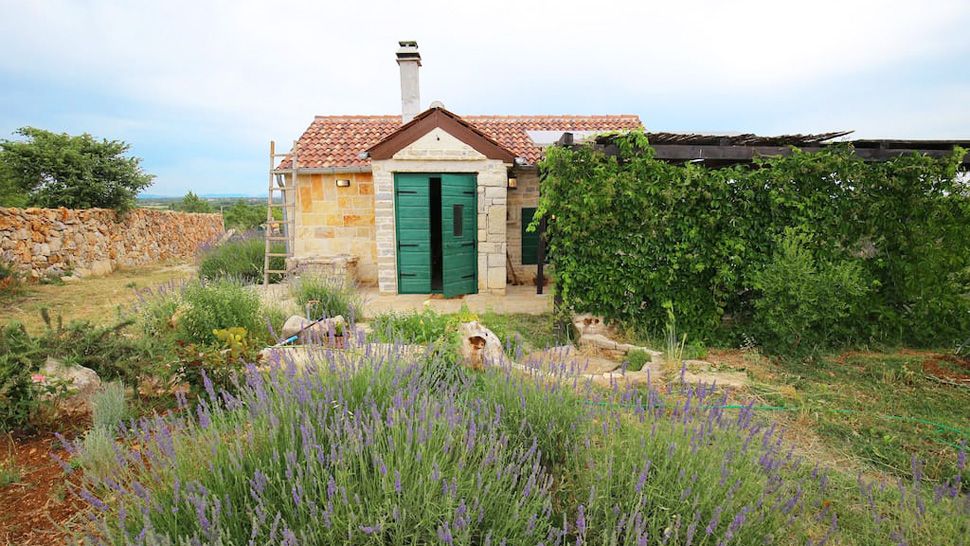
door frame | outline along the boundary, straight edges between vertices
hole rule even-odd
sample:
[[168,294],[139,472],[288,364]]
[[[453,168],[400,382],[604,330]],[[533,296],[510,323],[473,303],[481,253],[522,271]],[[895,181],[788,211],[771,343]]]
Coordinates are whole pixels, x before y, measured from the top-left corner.
[[[406,171],[393,171],[394,182],[392,195],[394,202],[394,225],[395,279],[397,287],[396,294],[438,294],[443,293],[443,289],[432,289],[428,292],[401,291],[401,261],[400,232],[398,192],[399,175],[410,177],[428,177],[429,196],[428,209],[430,214],[430,193],[431,189],[430,178],[441,177],[445,175],[469,175],[475,180],[475,209],[474,214],[477,222],[479,205],[478,186],[479,172],[475,171],[414,172]],[[475,274],[474,291],[469,294],[477,294],[479,290],[478,279],[481,273],[478,267],[479,263],[478,256],[480,252],[477,229],[475,229],[475,257],[474,262]],[[432,226],[429,217],[429,228]],[[443,254],[441,258],[442,264],[444,260]],[[432,260],[428,260],[430,268]],[[445,250],[442,245],[442,254]]]

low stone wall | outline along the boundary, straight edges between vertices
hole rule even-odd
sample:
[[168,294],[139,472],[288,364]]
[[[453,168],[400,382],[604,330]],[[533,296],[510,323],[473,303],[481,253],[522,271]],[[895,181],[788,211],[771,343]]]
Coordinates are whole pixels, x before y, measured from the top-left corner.
[[224,232],[222,215],[187,213],[146,209],[135,209],[121,215],[112,210],[100,209],[73,210],[69,209],[0,208],[0,259],[31,276],[60,275],[72,270],[76,276],[108,274],[117,267],[143,265],[174,259],[193,258],[201,245],[217,240]]

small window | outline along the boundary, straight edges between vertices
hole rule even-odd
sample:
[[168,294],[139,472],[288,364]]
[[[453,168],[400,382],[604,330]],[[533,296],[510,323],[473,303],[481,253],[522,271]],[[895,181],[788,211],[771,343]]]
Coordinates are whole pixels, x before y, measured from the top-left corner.
[[463,208],[464,208],[462,204],[453,204],[453,235],[456,237],[462,237],[463,233]]

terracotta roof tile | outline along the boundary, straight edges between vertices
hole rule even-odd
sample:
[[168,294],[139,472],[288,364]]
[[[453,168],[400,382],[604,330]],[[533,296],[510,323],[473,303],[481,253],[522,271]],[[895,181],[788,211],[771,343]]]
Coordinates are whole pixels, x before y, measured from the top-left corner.
[[[365,116],[317,116],[296,143],[299,166],[303,168],[368,167],[371,161],[357,157],[361,152],[373,146],[401,127],[400,115]],[[542,149],[533,143],[526,131],[604,131],[635,129],[643,127],[637,115],[559,116],[504,116],[480,115],[461,117],[466,121],[518,156],[526,158],[531,165],[535,163],[542,157]],[[289,168],[289,160],[284,160],[278,167]]]

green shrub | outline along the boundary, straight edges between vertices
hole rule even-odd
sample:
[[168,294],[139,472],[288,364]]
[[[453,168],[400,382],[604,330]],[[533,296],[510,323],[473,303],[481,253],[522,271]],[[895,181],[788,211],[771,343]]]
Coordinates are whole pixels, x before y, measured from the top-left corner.
[[94,427],[85,434],[75,455],[71,462],[81,467],[87,474],[102,479],[110,476],[115,470],[115,435],[107,427]]
[[509,435],[510,441],[524,447],[529,447],[533,442],[541,453],[544,464],[557,465],[564,463],[572,451],[586,434],[589,419],[583,399],[568,386],[540,376],[525,378],[507,369],[488,368],[484,373],[476,375],[476,394],[493,407],[501,408],[498,412],[501,425]]
[[642,370],[645,364],[651,361],[650,355],[641,349],[633,349],[627,353],[626,358],[628,371],[638,371]]
[[163,337],[173,332],[175,323],[173,320],[176,316],[181,300],[181,289],[185,287],[171,284],[154,289],[148,289],[138,292],[139,303],[135,306],[135,315],[138,328],[144,336],[151,338]]
[[[198,270],[199,278],[203,280],[212,280],[229,277],[245,283],[261,283],[263,279],[265,252],[265,240],[254,237],[235,241],[230,241],[222,245],[214,247],[204,252],[201,257]],[[285,258],[281,256],[272,256],[270,262],[270,269],[281,270],[285,269]],[[285,254],[285,244],[281,242],[273,242],[271,250],[273,254]],[[282,275],[274,273],[270,277],[270,282],[275,283],[281,281]]]
[[102,389],[91,397],[92,415],[94,426],[104,428],[108,430],[114,430],[122,420],[128,416],[128,411],[125,388],[121,382],[116,381],[105,384]]
[[261,328],[260,303],[258,295],[236,281],[227,279],[192,283],[186,286],[181,295],[183,306],[177,325],[178,334],[184,341],[203,344],[211,344],[217,342],[213,330],[237,327],[245,328],[249,332],[254,332]]
[[857,278],[869,280],[869,295],[863,300],[849,337],[834,336],[825,342],[861,345],[876,341],[950,347],[965,338],[970,326],[970,190],[957,171],[966,150],[958,149],[943,159],[914,154],[868,164],[848,146],[835,145],[810,153],[794,150],[789,155],[755,159],[754,165],[712,169],[695,163],[677,165],[656,159],[644,133],[636,131],[612,137],[615,153],[609,155],[592,145],[548,148],[540,169],[546,174],[535,220],[549,219],[547,233],[556,286],[565,308],[604,316],[608,320],[635,326],[652,336],[662,334],[665,322],[664,302],[675,304],[680,327],[702,342],[738,340],[754,318],[755,277],[771,263],[778,240],[789,228],[811,236],[805,245],[817,262],[819,276],[856,285]]
[[291,290],[301,310],[308,313],[307,318],[315,319],[325,317],[334,317],[339,315],[352,322],[361,316],[363,305],[363,299],[352,284],[341,279],[320,276],[306,275],[292,281]]
[[282,335],[282,329],[285,322],[290,315],[285,309],[278,305],[264,305],[262,308],[263,322],[262,326],[265,333],[264,339],[270,344],[274,344],[278,341],[277,337]]
[[0,300],[12,297],[22,293],[24,289],[22,275],[11,265],[0,259]]
[[[18,354],[5,352],[6,347],[2,347],[2,340],[0,340],[0,427],[3,431],[21,428],[28,424],[39,404],[38,393],[33,384],[31,377],[32,369],[29,363],[20,358]],[[21,325],[15,323],[4,326],[2,335],[5,339],[9,334],[8,330]]]
[[421,344],[433,343],[443,339],[449,326],[449,319],[447,315],[440,314],[430,308],[425,308],[421,312],[389,313],[384,313],[372,318],[370,322],[371,328],[377,339],[386,343],[401,341],[406,343]]
[[754,302],[755,312],[752,326],[756,339],[768,352],[789,355],[803,355],[856,338],[854,329],[863,318],[860,311],[870,290],[858,261],[826,262],[818,260],[809,249],[805,237],[789,233],[780,241],[779,248],[770,264],[753,276],[753,285],[760,295]]

